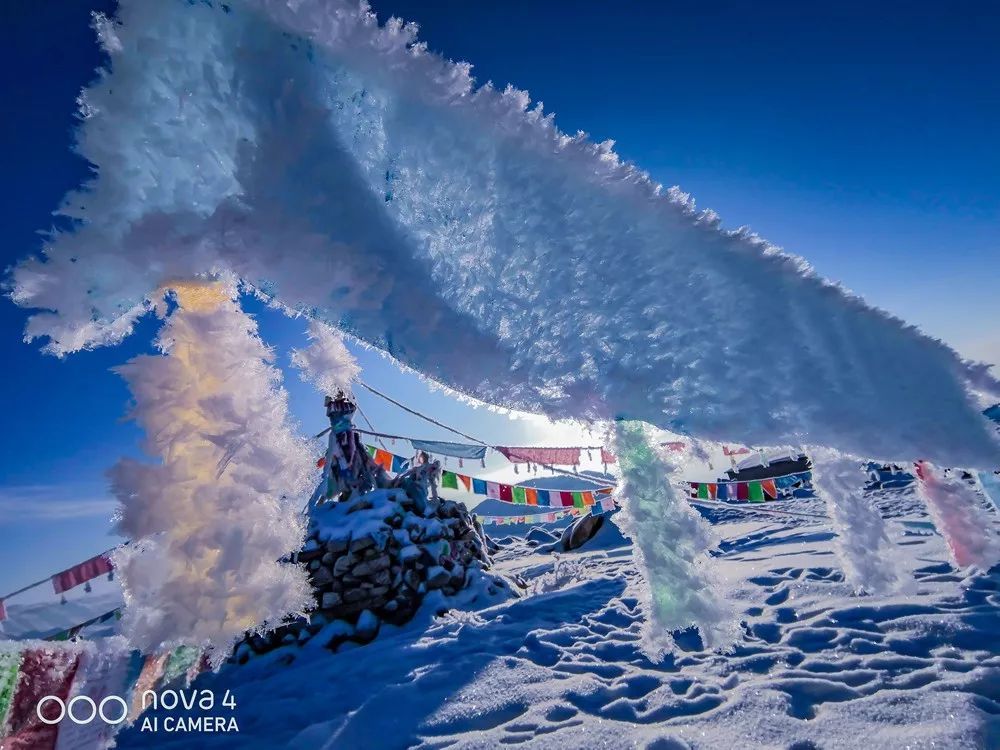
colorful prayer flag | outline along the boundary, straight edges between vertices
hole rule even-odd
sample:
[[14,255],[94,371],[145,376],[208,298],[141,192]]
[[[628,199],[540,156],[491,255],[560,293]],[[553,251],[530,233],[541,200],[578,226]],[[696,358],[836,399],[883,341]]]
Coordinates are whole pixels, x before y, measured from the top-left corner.
[[[0,599],[0,622],[1,622],[7,619],[7,615],[3,599]],[[0,727],[2,727],[2,724],[0,724]]]
[[697,498],[706,500],[709,498],[708,489],[708,485],[705,483],[697,483]]
[[446,470],[442,472],[441,484],[442,488],[458,489],[458,478],[456,474]]
[[29,649],[23,653],[16,687],[9,711],[3,747],[37,750],[54,750],[60,723],[47,724],[40,719],[39,713],[50,721],[59,716],[58,701],[47,701],[40,709],[38,703],[44,696],[52,695],[64,701],[68,699],[78,664],[77,654],[65,649],[49,649]]
[[376,449],[374,459],[375,463],[387,471],[391,471],[392,465],[392,454],[382,449]]
[[464,486],[466,492],[470,491],[472,479],[471,477],[463,474],[456,474],[459,480]]
[[584,505],[591,506],[595,504],[595,499],[594,495],[592,491],[583,492]]
[[717,486],[717,496],[718,500],[723,501],[729,499],[730,495],[730,485],[727,483],[719,483]]
[[397,455],[392,455],[391,472],[398,474],[404,472],[409,469],[409,460]]
[[615,509],[616,504],[614,498],[606,498],[601,501],[601,507],[605,512],[609,512]]
[[561,505],[564,507],[572,507],[574,503],[573,500],[573,493],[568,491],[561,491],[559,494]]
[[111,572],[113,569],[110,559],[103,553],[52,576],[52,581],[55,593],[60,594],[88,581]]
[[364,446],[370,457],[374,458],[376,453],[376,449],[375,446],[371,445]]
[[519,504],[527,504],[527,498],[525,488],[516,486],[512,488],[512,498],[514,503]]
[[549,491],[540,489],[536,491],[537,501],[538,505],[543,506],[551,506],[552,504]]
[[761,484],[759,481],[749,482],[749,502],[764,502],[764,496]]
[[488,495],[488,490],[486,481],[481,479],[473,478],[472,481],[472,490],[473,494],[478,495]]
[[736,494],[737,500],[745,501],[749,499],[749,496],[747,483],[743,482],[737,482],[736,485]]
[[616,456],[609,451],[602,447],[601,452],[601,462],[604,464],[613,464],[617,462]]
[[512,486],[510,485],[500,483],[499,488],[499,499],[503,502],[512,503],[513,499]]
[[773,479],[768,479],[761,482],[762,490],[769,500],[777,500],[777,488]]
[[718,485],[715,483],[707,483],[709,498],[713,500],[717,499],[717,491]]
[[0,734],[6,725],[7,717],[12,703],[21,661],[21,653],[17,651],[5,651],[0,653]]
[[529,505],[539,505],[538,500],[537,491],[532,488],[525,488],[526,503]]
[[572,492],[573,503],[574,507],[579,508],[585,507],[585,501],[584,503],[583,493],[579,491]]
[[497,482],[488,481],[486,484],[487,491],[485,492],[488,498],[500,500],[500,486]]
[[698,492],[700,483],[694,482],[689,482],[689,497],[694,498],[698,496]]

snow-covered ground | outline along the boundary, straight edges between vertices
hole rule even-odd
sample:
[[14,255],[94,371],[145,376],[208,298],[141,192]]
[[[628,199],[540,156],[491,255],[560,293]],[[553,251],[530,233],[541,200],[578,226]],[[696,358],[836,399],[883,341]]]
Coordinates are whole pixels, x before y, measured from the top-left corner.
[[720,507],[705,511],[722,541],[713,552],[722,571],[724,595],[744,617],[744,638],[728,653],[705,651],[694,631],[676,634],[676,647],[658,664],[639,649],[643,613],[633,587],[638,578],[629,543],[610,522],[581,553],[537,554],[540,530],[503,538],[497,566],[528,581],[529,596],[473,613],[457,612],[446,618],[384,629],[373,644],[330,653],[316,643],[285,649],[198,679],[195,687],[234,691],[239,734],[140,733],[137,725],[119,737],[119,748],[481,748],[519,745],[528,748],[867,748],[987,748],[1000,746],[1000,572],[956,571],[920,500],[909,490],[885,493],[877,501],[888,528],[895,563],[904,579],[901,593],[886,597],[855,597],[839,569],[829,520],[776,512],[826,513],[819,499],[774,504],[757,511]]

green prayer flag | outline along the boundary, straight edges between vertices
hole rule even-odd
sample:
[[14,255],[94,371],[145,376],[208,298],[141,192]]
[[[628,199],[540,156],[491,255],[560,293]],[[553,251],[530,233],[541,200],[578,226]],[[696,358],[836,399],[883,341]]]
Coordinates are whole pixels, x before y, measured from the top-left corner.
[[372,445],[367,445],[366,449],[369,455],[374,458],[376,451],[376,447]]
[[526,495],[525,488],[516,486],[512,488],[513,503],[518,504],[526,504],[527,500]]
[[584,498],[582,492],[572,492],[573,500],[573,506],[580,508],[585,508],[585,503]]
[[697,497],[700,499],[709,499],[708,486],[706,483],[699,483],[698,486]]
[[442,488],[458,489],[458,482],[457,475],[453,472],[445,470],[442,474],[441,484]]
[[761,483],[761,482],[749,482],[749,502],[764,502],[765,500]]
[[2,652],[0,656],[0,732],[6,724],[9,711],[13,698],[22,656],[19,652]]

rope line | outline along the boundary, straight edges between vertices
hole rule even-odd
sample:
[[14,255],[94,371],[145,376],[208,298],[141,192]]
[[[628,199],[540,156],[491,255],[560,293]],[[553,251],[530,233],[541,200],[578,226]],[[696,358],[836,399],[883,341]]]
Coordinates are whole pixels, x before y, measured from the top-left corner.
[[[0,596],[0,600],[6,601],[13,597],[26,592],[30,590],[51,582],[54,574],[35,582],[25,586],[4,596]],[[90,557],[90,559],[111,553],[117,549],[117,547],[113,547]]]
[[446,430],[469,440],[480,445],[491,447],[486,443],[478,439],[468,435],[458,430],[406,406],[383,393],[377,390],[360,380],[357,383],[374,394],[386,400],[407,412],[438,426]]

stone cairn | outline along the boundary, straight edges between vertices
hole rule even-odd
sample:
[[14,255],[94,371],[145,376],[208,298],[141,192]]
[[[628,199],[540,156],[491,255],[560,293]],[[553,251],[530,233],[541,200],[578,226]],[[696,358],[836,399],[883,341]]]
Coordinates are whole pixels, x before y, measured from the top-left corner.
[[375,638],[383,622],[399,626],[410,620],[428,597],[436,615],[443,615],[455,602],[449,600],[460,595],[460,605],[478,607],[519,595],[525,583],[492,572],[491,552],[497,549],[475,517],[460,503],[442,499],[436,494],[441,464],[419,453],[412,467],[393,478],[372,460],[351,424],[355,406],[344,395],[326,401],[331,423],[329,447],[323,463],[323,477],[309,504],[307,538],[302,550],[291,558],[308,569],[317,607],[308,616],[266,633],[249,635],[237,648],[232,659],[241,664],[256,654],[322,637],[324,646],[334,649],[347,640],[365,643]]

